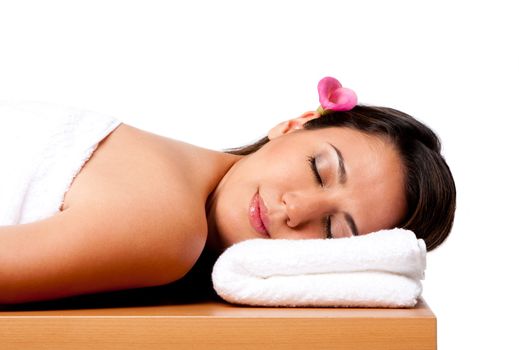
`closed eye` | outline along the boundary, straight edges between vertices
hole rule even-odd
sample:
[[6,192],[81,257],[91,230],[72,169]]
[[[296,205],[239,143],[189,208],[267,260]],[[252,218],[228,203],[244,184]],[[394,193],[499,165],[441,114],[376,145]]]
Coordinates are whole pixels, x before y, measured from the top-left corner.
[[310,167],[318,184],[322,187],[323,187],[323,182],[321,177],[317,169],[316,164],[316,158],[313,156],[309,156],[307,157],[310,164]]
[[[316,158],[313,156],[308,156],[308,160],[310,164],[310,167],[314,175],[316,182],[320,185],[318,186],[324,187],[324,185],[321,177],[317,169],[316,162]],[[330,239],[334,238],[331,232],[331,217],[329,216],[325,218],[324,217],[323,223],[324,229],[325,227],[326,238]]]

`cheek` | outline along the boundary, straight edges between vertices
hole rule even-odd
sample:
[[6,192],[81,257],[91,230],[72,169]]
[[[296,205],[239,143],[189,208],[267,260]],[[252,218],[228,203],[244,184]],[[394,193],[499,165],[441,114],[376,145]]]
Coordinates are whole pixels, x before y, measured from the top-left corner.
[[268,172],[270,183],[277,188],[279,192],[283,192],[306,189],[311,186],[311,182],[310,182],[312,175],[310,168],[305,160],[293,160],[283,159],[274,164],[270,165],[270,168]]
[[[267,178],[276,183],[289,183],[297,180],[303,175],[304,167],[307,166],[306,156],[289,152],[284,149],[283,152],[277,151],[273,148],[265,152],[255,165],[258,172],[263,179]],[[284,146],[290,150],[290,146]]]

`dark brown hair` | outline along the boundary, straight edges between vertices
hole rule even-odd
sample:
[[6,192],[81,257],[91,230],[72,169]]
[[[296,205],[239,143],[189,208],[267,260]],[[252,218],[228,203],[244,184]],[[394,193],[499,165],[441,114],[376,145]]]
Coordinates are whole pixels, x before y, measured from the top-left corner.
[[[405,184],[407,211],[405,216],[399,227],[412,230],[418,238],[424,239],[429,252],[442,243],[450,233],[453,223],[456,204],[456,188],[451,172],[441,153],[441,142],[435,133],[428,127],[411,116],[391,108],[359,105],[348,111],[334,112],[328,111],[325,115],[309,121],[303,125],[304,129],[309,130],[330,127],[347,127],[386,138],[396,147],[402,159],[405,171]],[[246,155],[256,151],[269,141],[266,136],[255,143],[244,147],[229,149],[228,153],[240,155]]]

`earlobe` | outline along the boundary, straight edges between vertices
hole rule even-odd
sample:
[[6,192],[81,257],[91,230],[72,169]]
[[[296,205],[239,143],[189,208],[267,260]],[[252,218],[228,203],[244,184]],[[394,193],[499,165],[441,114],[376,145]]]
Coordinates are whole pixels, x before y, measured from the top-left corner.
[[272,140],[286,133],[288,128],[288,121],[287,121],[280,123],[271,129],[269,131],[267,136],[269,140]]
[[270,130],[267,136],[271,140],[283,135],[291,133],[291,132],[303,129],[303,125],[307,122],[320,116],[319,112],[313,111],[306,112],[297,118],[291,119],[280,123]]

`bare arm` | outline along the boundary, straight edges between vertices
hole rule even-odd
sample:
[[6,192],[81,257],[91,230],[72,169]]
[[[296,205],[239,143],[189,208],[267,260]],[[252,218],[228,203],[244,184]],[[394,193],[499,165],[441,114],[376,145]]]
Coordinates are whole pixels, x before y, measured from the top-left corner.
[[134,206],[114,211],[110,207],[92,203],[66,210],[50,218],[29,224],[0,227],[0,304],[9,304],[53,299],[82,294],[159,285],[169,283],[183,277],[194,264],[203,248],[205,240],[203,234],[190,235],[190,230],[185,227],[177,227],[154,216],[147,210]]

